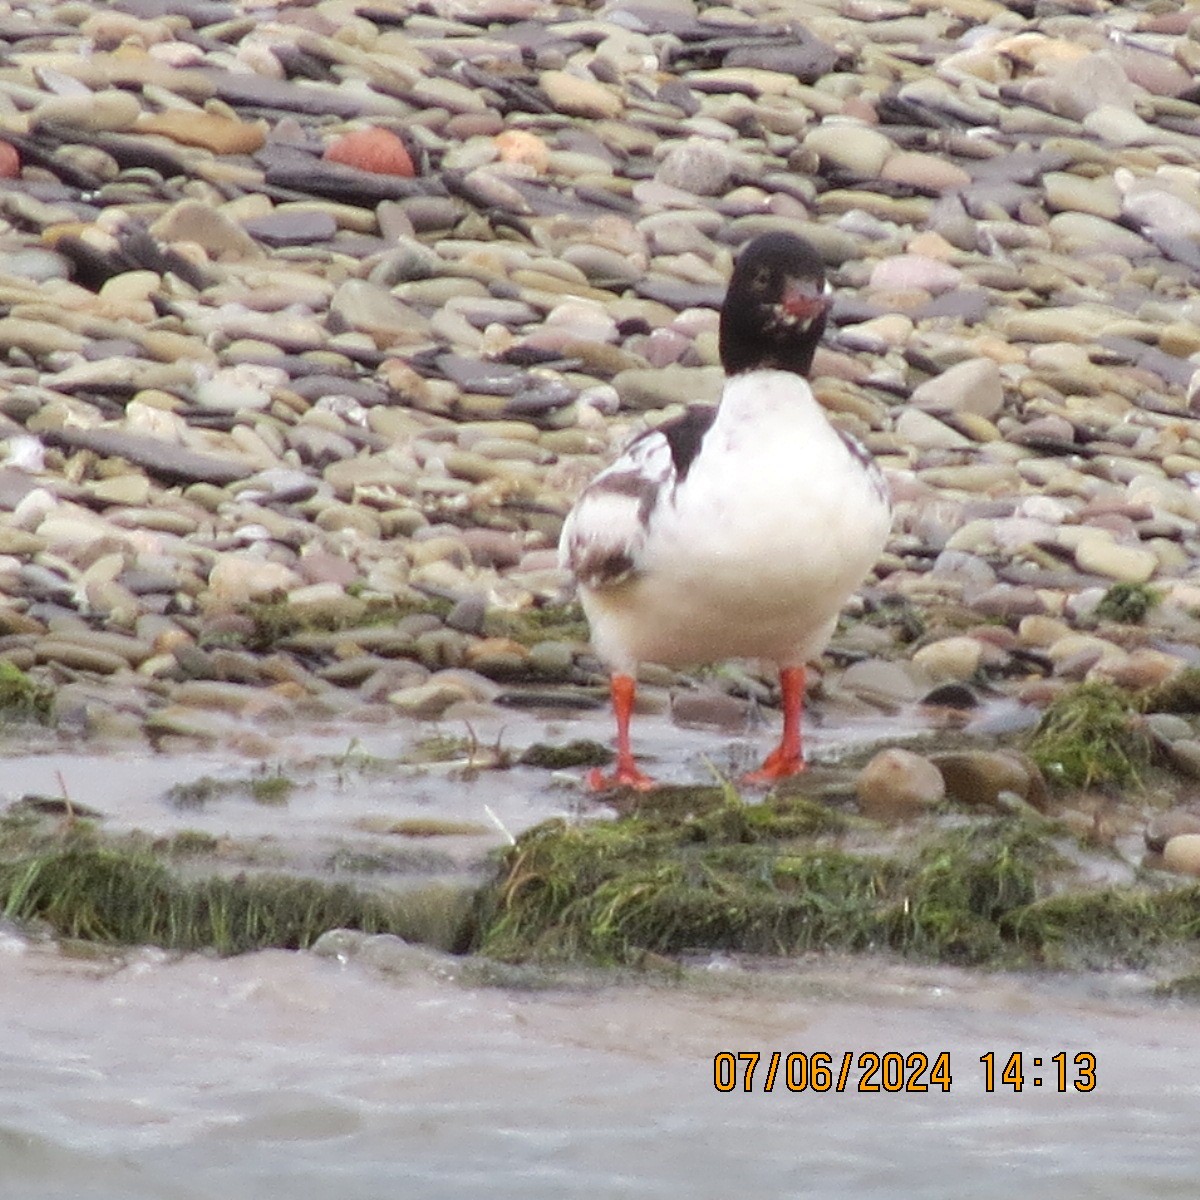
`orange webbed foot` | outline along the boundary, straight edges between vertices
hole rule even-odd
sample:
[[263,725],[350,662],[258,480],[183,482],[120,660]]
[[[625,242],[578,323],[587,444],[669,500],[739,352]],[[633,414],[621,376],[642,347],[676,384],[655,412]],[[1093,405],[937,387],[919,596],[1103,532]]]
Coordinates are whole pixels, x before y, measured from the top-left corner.
[[592,769],[586,776],[586,784],[589,791],[596,792],[603,792],[621,788],[630,788],[642,792],[649,791],[657,786],[657,782],[638,768],[632,760],[625,762],[619,762],[615,771],[607,775],[599,768]]
[[742,776],[741,783],[750,786],[767,786],[802,773],[808,768],[801,754],[782,754],[778,748],[765,759],[761,767]]

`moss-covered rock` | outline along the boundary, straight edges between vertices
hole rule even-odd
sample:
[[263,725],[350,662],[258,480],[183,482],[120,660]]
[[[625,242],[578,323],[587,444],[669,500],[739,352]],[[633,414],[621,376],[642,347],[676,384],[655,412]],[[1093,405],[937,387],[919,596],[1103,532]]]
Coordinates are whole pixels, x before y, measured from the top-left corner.
[[0,724],[7,722],[34,722],[45,724],[49,722],[53,711],[54,695],[53,689],[37,681],[11,663],[0,660]]
[[613,752],[607,747],[591,739],[578,739],[561,745],[546,743],[534,743],[521,753],[518,761],[522,765],[554,770],[585,766],[604,766],[612,760]]
[[1096,606],[1094,613],[1095,619],[1127,624],[1141,624],[1152,609],[1161,602],[1162,594],[1160,590],[1146,584],[1126,582],[1118,582],[1109,587]]
[[1178,714],[1191,714],[1200,713],[1200,668],[1190,667],[1182,670],[1144,694],[1142,704],[1145,711]]
[[1066,691],[1050,704],[1028,743],[1027,752],[1051,784],[1079,788],[1108,785],[1120,787],[1136,786],[1151,760],[1153,744],[1140,718],[1141,705],[1126,691],[1106,683],[1084,683]]

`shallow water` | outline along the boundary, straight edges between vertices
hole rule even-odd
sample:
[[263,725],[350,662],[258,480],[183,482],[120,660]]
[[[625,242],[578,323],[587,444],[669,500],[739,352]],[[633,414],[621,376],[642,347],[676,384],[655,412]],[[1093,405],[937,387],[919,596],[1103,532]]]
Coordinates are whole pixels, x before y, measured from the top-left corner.
[[[1025,1187],[1058,1200],[1193,1197],[1200,1154],[1196,1134],[1195,1010],[1152,1000],[1146,981],[1131,977],[1019,978],[817,957],[778,970],[716,960],[693,967],[681,984],[597,978],[535,989],[480,985],[472,965],[376,940],[377,955],[269,952],[223,960],[150,951],[76,956],[13,931],[0,932],[0,1200],[380,1199],[416,1195],[424,1200],[786,1197],[834,1194],[857,1200],[1008,1196]],[[246,775],[253,764],[215,755],[13,753],[4,760],[4,800],[28,793],[69,794],[106,812],[106,830],[196,828],[284,845],[293,860],[353,838],[364,815],[426,815],[480,821],[489,809],[513,833],[548,815],[581,811],[578,790],[531,770],[483,773],[467,781],[432,772],[330,772],[329,760],[347,749],[345,730],[279,740],[279,761],[291,769],[315,755],[323,766],[278,809],[231,797],[182,813],[163,800],[168,784],[209,774]],[[859,1093],[857,1062],[843,1092],[789,1091],[782,1070],[769,1093],[764,1088],[771,1052],[829,1052],[836,1069],[844,1052],[950,1054],[949,1090]],[[715,739],[648,721],[645,736],[672,777],[703,779],[703,752]],[[504,835],[495,824],[485,837],[440,840],[431,866],[471,873]],[[715,1054],[760,1051],[752,1092],[714,1087]],[[1050,1055],[1095,1054],[1096,1089],[1059,1092]],[[995,1052],[997,1076],[1013,1050],[1025,1054],[1025,1089],[985,1091],[981,1054]],[[601,717],[557,726],[518,725],[514,741],[606,735]],[[865,725],[823,742],[827,752],[879,734]],[[404,748],[383,732],[358,749],[395,758]]]
[[[403,882],[394,871],[408,872],[412,882],[479,876],[490,852],[531,826],[552,817],[589,818],[612,813],[581,788],[583,769],[556,771],[517,766],[503,770],[465,770],[463,761],[413,765],[405,762],[428,736],[474,737],[484,758],[498,745],[515,759],[532,743],[563,744],[576,738],[608,742],[611,720],[606,712],[583,712],[554,722],[516,712],[474,722],[408,726],[406,735],[389,728],[340,726],[275,730],[269,753],[242,758],[225,747],[161,755],[141,745],[111,744],[69,753],[52,737],[6,746],[0,759],[0,809],[25,796],[64,797],[100,812],[100,829],[111,835],[137,830],[159,839],[188,829],[235,843],[262,864],[322,875],[348,854],[388,852],[390,883]],[[677,727],[664,717],[648,717],[639,723],[639,747],[646,763],[663,783],[711,784],[755,764],[770,746],[773,731],[762,729],[740,737]],[[226,781],[279,772],[296,784],[285,805],[257,804],[244,793],[220,794],[200,805],[180,805],[170,801],[167,789],[208,777]],[[820,761],[832,761],[880,738],[921,732],[927,723],[911,717],[859,720],[821,733]],[[477,827],[476,834],[406,839],[385,833],[389,823],[431,819]]]
[[[678,985],[614,984],[532,991],[470,985],[419,964],[399,974],[309,953],[269,952],[223,961],[135,952],[121,965],[64,958],[57,950],[8,937],[2,944],[5,1027],[0,1063],[0,1195],[36,1200],[287,1196],[291,1200],[419,1196],[433,1200],[698,1197],[838,1195],[857,1198],[1010,1196],[1024,1187],[1059,1199],[1194,1197],[1200,1155],[1195,1136],[1194,1013],[1133,994],[1088,994],[1088,986],[816,959],[786,974],[713,967]],[[858,1094],[856,1067],[843,1094],[763,1088],[768,1053],[827,1050],[837,1062],[844,1050],[951,1055],[950,1091]],[[1095,1053],[1097,1087],[1089,1094],[1030,1084],[1032,1055]],[[723,1051],[764,1051],[752,1092],[715,1090],[714,1054]],[[985,1092],[981,1053],[1026,1054],[1026,1089]]]

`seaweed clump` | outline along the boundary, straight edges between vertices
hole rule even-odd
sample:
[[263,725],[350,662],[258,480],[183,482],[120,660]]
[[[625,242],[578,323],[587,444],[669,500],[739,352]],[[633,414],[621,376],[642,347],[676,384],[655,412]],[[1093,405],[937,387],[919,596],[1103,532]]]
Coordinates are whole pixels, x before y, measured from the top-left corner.
[[1040,899],[1015,913],[1010,920],[1012,936],[1036,954],[1039,961],[1054,968],[1104,967],[1116,963],[1139,970],[1153,964],[1155,953],[1200,942],[1200,883],[1160,887],[1145,887],[1129,889],[1105,888],[1092,891],[1067,891]]
[[1126,787],[1140,784],[1142,773],[1151,761],[1153,744],[1140,719],[1139,707],[1130,694],[1107,683],[1084,683],[1063,693],[1048,706],[1027,747],[1028,754],[1051,782],[1065,787],[1084,788],[1096,786]]
[[30,722],[46,724],[50,721],[53,708],[54,694],[52,689],[36,681],[9,661],[0,661],[0,724],[7,722]]
[[889,952],[930,962],[1007,968],[1140,968],[1200,950],[1200,883],[1120,886],[1090,884],[1062,848],[1067,831],[1028,812],[943,827],[884,853],[863,837],[872,827],[804,799],[775,797],[754,808],[711,796],[691,813],[676,795],[666,815],[648,807],[616,821],[572,826],[558,819],[529,830],[506,852],[494,881],[478,894],[473,949],[506,962],[582,962],[635,965],[689,952],[721,950],[784,956],[808,951]]
[[205,775],[194,780],[173,784],[166,791],[165,798],[171,805],[181,810],[204,808],[206,804],[226,796],[243,795],[262,805],[275,806],[286,804],[297,785],[295,781],[277,769],[273,772],[262,771],[247,777],[223,779]]
[[817,948],[850,951],[882,949],[949,962],[981,962],[1022,957],[1005,922],[1044,892],[1044,879],[1062,863],[1048,844],[1044,823],[1034,818],[1006,818],[935,833],[922,849],[906,856],[853,848],[864,825],[805,799],[779,796],[752,808],[727,799],[687,816],[676,803],[673,818],[645,812],[615,822],[573,826],[556,819],[527,832],[506,853],[495,881],[481,892],[475,948],[505,960],[636,962],[643,956],[715,949],[785,956]]
[[1014,957],[1012,916],[1038,899],[1040,876],[1048,875],[1061,864],[1058,854],[1047,841],[1047,830],[1039,821],[1019,820],[970,825],[946,833],[931,842],[919,855],[900,887],[901,897],[887,916],[888,945],[905,953],[962,963],[979,963]]
[[[85,832],[0,862],[0,914],[13,921],[46,921],[59,936],[119,945],[150,944],[174,950],[209,950],[226,956],[269,947],[304,950],[329,929],[347,928],[369,933],[392,933],[413,941],[431,941],[427,898],[371,894],[348,885],[281,875],[241,875],[185,879],[172,872],[145,846],[106,843]],[[465,913],[459,912],[449,929],[443,920],[439,935],[448,950],[462,948]]]

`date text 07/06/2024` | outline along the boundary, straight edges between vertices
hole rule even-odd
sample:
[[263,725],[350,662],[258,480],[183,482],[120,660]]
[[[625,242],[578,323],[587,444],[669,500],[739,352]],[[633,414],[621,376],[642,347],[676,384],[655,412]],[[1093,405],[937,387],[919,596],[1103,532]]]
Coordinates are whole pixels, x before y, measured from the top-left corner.
[[[719,1051],[714,1057],[714,1087],[720,1092],[775,1091],[805,1092],[920,1093],[934,1091],[949,1092],[954,1082],[950,1052],[850,1051]],[[995,1092],[998,1086],[1019,1094],[1027,1088],[1086,1093],[1097,1087],[1097,1057],[1091,1051],[1058,1051],[1043,1057],[1020,1051],[998,1054],[991,1050],[980,1056],[971,1073],[981,1081],[985,1092]]]

